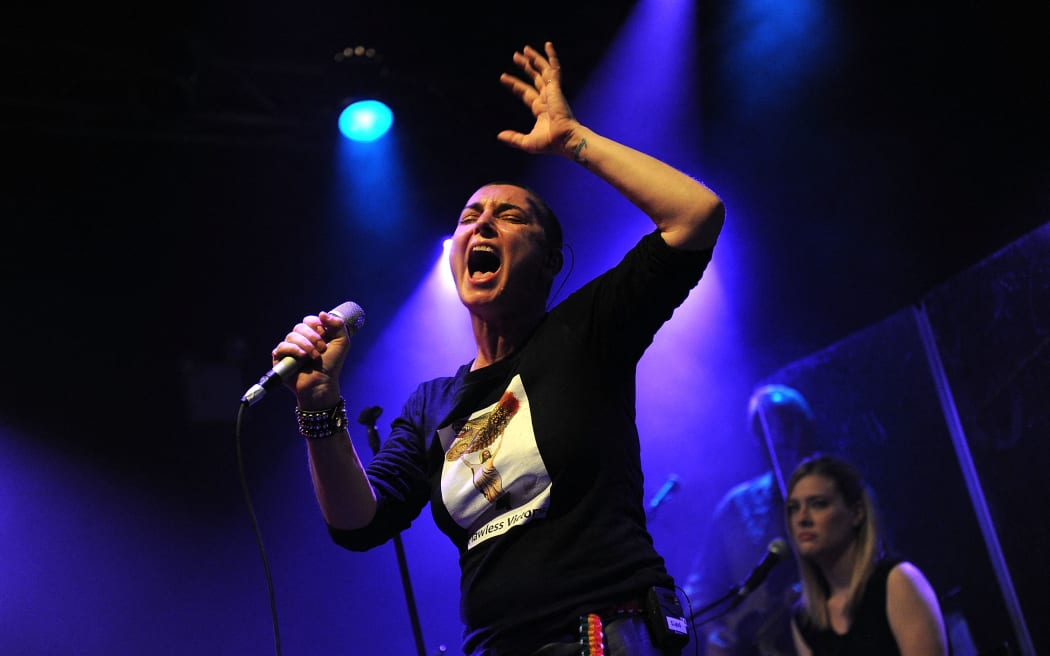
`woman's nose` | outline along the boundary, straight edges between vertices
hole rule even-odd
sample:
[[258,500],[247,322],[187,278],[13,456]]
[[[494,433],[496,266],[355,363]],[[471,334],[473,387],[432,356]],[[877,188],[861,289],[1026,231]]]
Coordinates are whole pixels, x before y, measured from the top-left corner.
[[495,218],[493,214],[489,212],[485,212],[479,216],[475,224],[475,231],[483,235],[488,236],[495,234]]

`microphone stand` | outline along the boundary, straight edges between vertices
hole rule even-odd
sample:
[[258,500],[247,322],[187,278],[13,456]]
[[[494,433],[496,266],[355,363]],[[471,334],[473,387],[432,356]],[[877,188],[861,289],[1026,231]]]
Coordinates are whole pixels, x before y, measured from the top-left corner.
[[[396,550],[398,562],[418,656],[426,656],[426,652],[419,619],[417,612],[403,545],[399,532],[393,539]],[[358,422],[366,426],[369,445],[374,455],[379,452],[380,442],[376,421],[382,412],[382,408],[375,406],[364,409],[358,417]]]
[[688,622],[692,623],[697,617],[732,598],[727,608],[717,615],[706,619],[704,623],[708,622],[723,616],[733,611],[768,577],[770,570],[779,563],[788,547],[786,541],[781,538],[777,538],[771,542],[763,559],[746,579],[733,586],[723,595],[690,615]]
[[[688,619],[691,624],[700,616],[728,600],[738,594],[739,586],[732,586],[730,590],[710,603],[691,613]],[[710,618],[704,622],[714,619],[715,618]],[[728,609],[724,612],[727,612],[732,609]]]

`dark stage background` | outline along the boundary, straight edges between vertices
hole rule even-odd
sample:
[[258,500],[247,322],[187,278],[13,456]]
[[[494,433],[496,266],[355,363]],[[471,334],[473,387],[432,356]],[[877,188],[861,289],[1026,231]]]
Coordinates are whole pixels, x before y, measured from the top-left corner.
[[[653,56],[670,38],[632,33],[651,9],[644,1],[487,4],[195,2],[6,8],[0,29],[0,127],[5,384],[0,413],[0,654],[273,654],[274,636],[265,572],[241,487],[234,427],[240,394],[269,367],[269,350],[302,315],[355,299],[369,316],[346,368],[352,412],[380,403],[382,434],[408,386],[449,366],[390,366],[426,354],[442,329],[461,320],[461,307],[417,315],[407,311],[437,261],[439,246],[475,185],[497,177],[533,180],[560,213],[577,259],[566,292],[606,265],[595,242],[611,233],[631,244],[647,227],[627,208],[594,204],[610,193],[562,161],[538,160],[496,143],[499,129],[528,127],[528,114],[497,83],[515,48],[552,39],[563,59],[567,90],[582,121],[684,167],[723,195],[728,208],[726,230],[696,301],[703,304],[696,332],[673,329],[653,347],[679,353],[675,369],[647,363],[640,389],[647,494],[675,475],[680,485],[652,517],[652,531],[676,576],[684,577],[713,506],[729,486],[768,467],[766,454],[747,432],[745,410],[752,389],[770,379],[799,384],[830,415],[870,409],[873,383],[828,364],[826,348],[878,360],[876,347],[920,357],[911,309],[927,302],[957,385],[985,405],[967,424],[977,468],[988,483],[1013,578],[1044,571],[1045,530],[1046,494],[1035,490],[1047,460],[1019,436],[1047,438],[1045,415],[1024,414],[1046,385],[1047,279],[1030,260],[1014,258],[993,280],[1018,276],[1033,283],[1023,355],[989,392],[974,383],[1015,335],[995,321],[1003,307],[979,299],[973,270],[1031,234],[1044,245],[1050,212],[1049,84],[1045,7],[979,3],[797,5],[819,15],[759,49],[755,38],[796,14],[767,17],[759,4],[709,2],[662,30],[689,30],[675,56]],[[313,499],[287,393],[280,391],[247,413],[241,455],[272,575],[284,654],[411,654],[414,645],[393,546],[353,555],[330,544]],[[986,553],[939,559],[982,535],[946,418],[923,359],[891,391],[898,438],[869,449],[865,431],[839,417],[839,446],[871,467],[902,533],[915,527],[901,505],[921,504],[928,521],[908,542],[941,591],[966,612],[967,581],[995,604],[1000,591]],[[347,152],[334,133],[334,107],[345,90],[375,73],[332,68],[332,52],[362,42],[384,54],[383,80],[406,104],[392,136],[399,159],[389,170]],[[426,513],[403,537],[429,654],[458,645],[456,561]],[[1025,653],[1009,618],[992,613],[974,637],[988,653]],[[684,96],[649,94],[617,110],[643,80],[686,61],[691,72],[676,81]],[[1022,606],[1039,599],[1046,574],[1018,589]],[[897,497],[897,483],[917,477],[926,498]],[[938,446],[896,448],[914,430]],[[1037,648],[1050,649],[1046,632],[1028,617]],[[929,531],[943,512],[957,531]],[[994,430],[1020,421],[1013,443]]]

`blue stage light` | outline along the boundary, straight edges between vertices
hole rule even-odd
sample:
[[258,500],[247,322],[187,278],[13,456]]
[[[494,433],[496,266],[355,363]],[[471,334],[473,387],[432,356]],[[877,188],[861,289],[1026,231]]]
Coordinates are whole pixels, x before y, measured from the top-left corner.
[[393,114],[391,109],[385,104],[377,100],[364,100],[350,103],[340,114],[338,121],[340,132],[348,139],[360,142],[370,142],[379,139],[389,131],[393,123]]

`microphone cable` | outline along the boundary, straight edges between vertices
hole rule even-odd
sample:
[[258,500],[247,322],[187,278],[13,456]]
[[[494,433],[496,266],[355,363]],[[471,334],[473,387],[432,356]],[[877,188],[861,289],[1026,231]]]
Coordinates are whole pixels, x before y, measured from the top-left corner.
[[[692,634],[692,641],[694,645],[694,656],[700,656],[699,634],[693,620],[697,613],[693,613],[692,601],[685,589],[679,585],[675,585],[676,590],[680,592],[686,603],[686,607],[689,613],[689,617],[688,626]],[[698,613],[704,611],[702,609]]]
[[[737,607],[730,605],[719,612],[697,623],[697,618],[690,623],[694,630],[698,627],[726,616]],[[727,596],[723,601],[728,600]]]
[[236,421],[235,434],[236,458],[241,486],[264,569],[265,579],[268,591],[274,637],[275,653],[278,656],[282,654],[280,634],[274,586],[268,559],[263,542],[245,473],[241,438],[244,413],[249,405],[247,401],[240,403]]
[[699,621],[701,616],[730,601],[737,593],[739,586],[733,586],[729,591],[717,599],[696,611],[692,611],[691,602],[690,603],[690,611],[689,622],[695,633],[697,627],[708,623],[723,617],[735,609],[735,605],[730,605],[716,614]]

